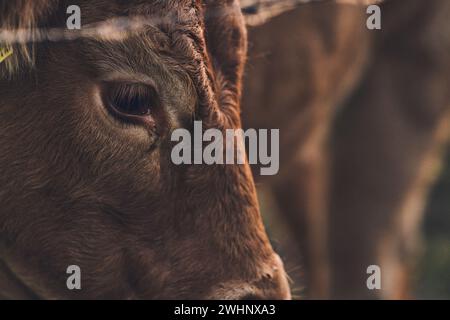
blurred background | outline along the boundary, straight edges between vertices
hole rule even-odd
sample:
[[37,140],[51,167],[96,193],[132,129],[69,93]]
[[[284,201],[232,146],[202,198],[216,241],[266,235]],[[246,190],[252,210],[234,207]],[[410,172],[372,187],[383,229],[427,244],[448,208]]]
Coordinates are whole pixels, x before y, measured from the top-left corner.
[[[450,299],[450,96],[450,0],[389,0],[379,4],[381,15],[381,30],[369,30],[365,24],[370,16],[366,11],[369,1],[347,0],[338,4],[334,1],[268,0],[240,0],[249,28],[249,58],[245,76],[243,107],[244,126],[251,128],[280,128],[280,173],[272,177],[260,177],[254,170],[264,219],[275,248],[282,255],[293,283],[294,298],[407,299]],[[366,285],[368,265],[380,265],[382,278],[382,290],[369,290]]]
[[425,214],[425,219],[423,228],[424,234],[424,243],[423,254],[420,258],[419,268],[415,277],[416,284],[415,291],[417,297],[425,299],[450,299],[450,152],[447,152],[447,156],[445,165],[436,185],[432,190],[428,205]]

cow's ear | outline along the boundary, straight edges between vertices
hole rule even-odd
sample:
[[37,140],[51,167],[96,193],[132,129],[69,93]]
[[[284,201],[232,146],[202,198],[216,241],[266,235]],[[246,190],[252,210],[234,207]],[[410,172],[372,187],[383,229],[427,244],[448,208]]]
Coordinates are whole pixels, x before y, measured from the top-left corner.
[[[44,27],[49,17],[58,5],[59,0],[37,0],[33,1],[27,0],[0,0],[0,49],[3,53],[4,58],[0,66],[1,76],[5,76],[5,73],[17,72],[21,67],[33,64],[33,43],[36,37],[39,33],[39,29]],[[8,54],[7,58],[4,57]]]
[[211,62],[217,79],[222,83],[218,84],[229,93],[228,98],[235,99],[234,103],[238,106],[241,92],[241,80],[247,53],[247,36],[245,22],[242,14],[239,0],[205,0],[205,32],[207,47]]

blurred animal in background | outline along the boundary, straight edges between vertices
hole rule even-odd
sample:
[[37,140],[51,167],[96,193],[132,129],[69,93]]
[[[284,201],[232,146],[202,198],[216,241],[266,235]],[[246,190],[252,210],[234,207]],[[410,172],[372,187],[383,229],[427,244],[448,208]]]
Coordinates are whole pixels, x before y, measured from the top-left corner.
[[[382,31],[371,31],[366,28],[366,6],[322,2],[290,5],[295,1],[249,1],[244,9],[249,25],[249,59],[246,72],[243,102],[243,117],[246,128],[280,128],[280,174],[275,177],[266,177],[259,182],[271,190],[281,214],[295,239],[291,244],[302,259],[295,262],[303,265],[306,298],[406,298],[411,296],[411,280],[420,242],[420,227],[428,193],[438,174],[443,151],[449,136],[450,110],[450,2],[446,0],[394,0],[382,2]],[[382,290],[368,290],[366,269],[371,265],[380,265],[382,274]],[[270,10],[275,3],[278,9]]]

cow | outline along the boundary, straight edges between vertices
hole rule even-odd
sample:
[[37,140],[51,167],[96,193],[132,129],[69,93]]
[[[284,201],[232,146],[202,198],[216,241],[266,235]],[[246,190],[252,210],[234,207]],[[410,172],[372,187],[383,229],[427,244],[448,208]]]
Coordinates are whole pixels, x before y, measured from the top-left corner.
[[[428,192],[436,178],[444,147],[449,135],[450,117],[449,74],[450,30],[448,19],[450,4],[444,0],[386,1],[380,5],[382,16],[382,30],[369,30],[366,26],[367,6],[319,2],[290,6],[294,1],[277,1],[278,6],[289,9],[273,16],[262,11],[269,1],[260,1],[261,5],[247,7],[249,30],[249,55],[244,85],[243,120],[245,128],[280,128],[280,174],[274,177],[265,177],[259,182],[271,191],[281,214],[294,239],[295,263],[301,265],[306,298],[383,298],[390,299],[411,297],[411,280],[419,247],[421,219]],[[381,290],[369,290],[367,270],[372,264],[381,268]]]
[[[1,0],[0,5],[1,46],[9,48],[12,53],[0,66],[0,298],[8,299],[290,299],[290,291],[283,264],[272,248],[261,220],[253,178],[248,164],[204,165],[174,165],[169,157],[172,148],[171,133],[180,128],[192,130],[194,121],[202,121],[204,128],[237,129],[241,127],[240,112],[241,80],[247,51],[246,30],[238,1],[222,0],[131,0],[80,0],[74,1],[54,0]],[[70,4],[79,6],[82,16],[82,30],[66,30],[67,9]],[[69,290],[66,282],[68,266],[78,266],[81,273],[81,289]],[[128,21],[138,28],[120,29]]]
[[[450,24],[448,18],[450,11],[450,3],[444,0],[422,1],[409,1],[406,9],[403,1],[388,1],[382,5],[384,30],[374,38],[373,56],[356,91],[346,100],[344,110],[337,121],[334,138],[332,142],[333,166],[330,187],[330,234],[331,296],[341,298],[363,298],[408,299],[414,297],[413,282],[421,246],[421,226],[429,192],[439,175],[450,135],[450,54]],[[360,266],[366,267],[370,265],[377,265],[382,269],[381,290],[368,290],[366,285],[367,273],[358,273]],[[356,240],[359,244],[359,250],[351,254]]]

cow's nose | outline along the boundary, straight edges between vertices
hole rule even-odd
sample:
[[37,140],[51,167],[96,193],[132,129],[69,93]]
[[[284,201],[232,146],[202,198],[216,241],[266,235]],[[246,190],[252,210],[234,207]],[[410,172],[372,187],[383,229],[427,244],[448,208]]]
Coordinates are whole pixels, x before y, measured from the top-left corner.
[[287,300],[291,299],[291,295],[287,276],[282,261],[278,255],[274,254],[273,260],[262,268],[262,274],[260,278],[251,285],[252,292],[242,296],[238,299],[245,300]]
[[282,261],[278,255],[274,255],[272,261],[263,265],[258,273],[257,278],[251,281],[231,281],[221,285],[219,289],[215,291],[212,297],[214,299],[245,300],[291,300],[291,295],[287,275],[286,275]]

